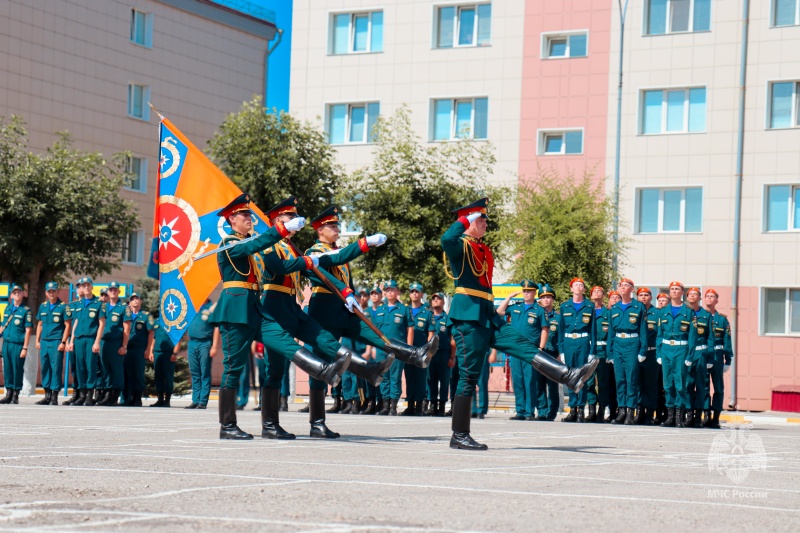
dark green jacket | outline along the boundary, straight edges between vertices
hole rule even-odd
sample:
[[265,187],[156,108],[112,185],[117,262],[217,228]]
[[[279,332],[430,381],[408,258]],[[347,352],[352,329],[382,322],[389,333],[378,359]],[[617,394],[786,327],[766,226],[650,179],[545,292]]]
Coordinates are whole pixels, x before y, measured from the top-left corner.
[[606,358],[607,354],[609,323],[609,316],[607,308],[601,308],[599,315],[597,312],[597,308],[595,308],[595,336],[596,356],[601,359]]
[[731,327],[726,315],[716,312],[712,317],[712,327],[714,347],[714,352],[716,357],[724,357],[724,365],[730,365],[733,357]]
[[3,333],[3,338],[8,342],[23,344],[25,339],[25,330],[32,327],[32,313],[29,307],[24,305],[12,308],[10,304],[6,310],[6,314],[2,324],[4,328]]
[[40,305],[37,318],[42,324],[41,341],[61,341],[66,327],[66,322],[71,320],[72,313],[70,305],[66,304],[59,299],[51,310],[49,301],[46,301]]
[[[348,263],[365,253],[369,250],[366,239],[362,238],[341,249],[319,241],[306,251],[306,255],[315,255],[337,250],[335,254],[327,255],[320,258],[319,271],[329,274],[328,279],[333,280],[336,287],[346,296],[355,292]],[[340,299],[328,290],[327,286],[313,273],[309,271],[308,276],[312,285],[312,294],[309,306],[309,315],[327,328],[345,328],[349,321],[349,313],[340,311],[343,305]],[[326,317],[320,317],[323,312]]]
[[[628,349],[635,351],[638,356],[645,356],[647,351],[647,312],[643,304],[636,300],[632,300],[627,308],[623,309],[621,301],[613,305],[609,311],[609,325],[607,351],[609,357],[614,358],[614,344],[620,342],[620,346],[625,346],[626,354]],[[638,335],[635,339],[620,339],[617,334]]]
[[78,322],[74,325],[75,329],[74,338],[94,338],[97,333],[100,318],[105,316],[106,308],[106,304],[97,298],[93,296],[88,302],[84,299],[77,302],[73,308],[73,320]]
[[[576,310],[571,299],[560,306],[558,330],[559,338],[559,354],[565,354],[568,346],[572,349],[577,345],[584,345],[587,341],[589,346],[588,355],[594,355],[596,342],[595,335],[595,316],[594,305],[589,299],[584,299],[582,303]],[[574,339],[570,335],[580,335],[582,336]]]
[[682,356],[684,360],[691,360],[696,343],[697,329],[692,325],[693,319],[693,311],[683,303],[680,308],[677,315],[673,317],[670,304],[659,310],[656,328],[657,333],[656,348],[657,357],[661,358],[666,355],[675,356]]

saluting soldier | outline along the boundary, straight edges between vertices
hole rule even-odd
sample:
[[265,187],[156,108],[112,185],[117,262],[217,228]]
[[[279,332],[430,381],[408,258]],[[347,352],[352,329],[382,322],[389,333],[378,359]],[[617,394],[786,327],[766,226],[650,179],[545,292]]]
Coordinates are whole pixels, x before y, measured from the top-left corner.
[[[409,287],[410,310],[413,322],[413,345],[422,347],[427,344],[434,335],[431,327],[432,323],[432,314],[429,309],[422,305],[423,287],[420,283],[414,282]],[[402,414],[408,416],[423,416],[423,402],[426,396],[428,368],[423,368],[412,365],[405,365],[404,370],[408,407]]]
[[599,286],[593,286],[590,291],[590,296],[595,308],[595,354],[599,361],[598,367],[595,376],[597,387],[597,409],[590,403],[586,422],[604,423],[605,419],[605,410],[608,406],[612,414],[611,418],[615,418],[613,414],[617,409],[616,390],[613,364],[607,361],[607,342],[609,323],[608,309],[604,303],[605,289]]
[[696,287],[690,287],[686,294],[686,303],[693,311],[692,327],[696,330],[696,340],[694,348],[691,353],[691,364],[684,368],[689,404],[685,406],[689,411],[686,422],[686,427],[702,428],[702,415],[707,394],[706,384],[708,380],[708,370],[713,367],[714,355],[714,341],[712,333],[712,318],[709,312],[700,306],[701,290]]
[[[558,359],[558,313],[554,306],[555,292],[551,286],[545,283],[540,285],[538,305],[543,309],[545,323],[549,325],[549,331],[546,344],[543,352],[554,359]],[[538,413],[536,421],[555,421],[559,410],[561,394],[560,384],[545,377],[542,373],[537,372]]]
[[[706,383],[705,418],[703,427],[720,429],[719,418],[723,407],[724,389],[724,381],[723,374],[729,372],[733,356],[731,329],[727,316],[715,310],[720,296],[715,289],[710,288],[706,290],[704,298],[706,307],[712,318],[711,327],[714,346],[714,356],[708,373],[714,391],[713,397],[709,397],[710,388],[707,380]],[[714,417],[709,416],[709,405]]]
[[58,298],[58,283],[50,281],[45,286],[47,300],[40,305],[37,315],[38,322],[36,330],[36,346],[40,356],[42,386],[45,390],[45,397],[35,404],[42,405],[58,405],[58,394],[62,385],[63,359],[71,327],[71,307]]
[[595,369],[597,362],[578,368],[570,368],[551,358],[540,353],[538,348],[522,336],[495,311],[491,292],[494,263],[492,251],[482,240],[487,228],[487,214],[488,198],[484,198],[454,211],[459,216],[440,239],[445,255],[445,267],[449,269],[456,288],[450,311],[450,318],[454,325],[453,332],[457,348],[457,363],[460,368],[460,376],[457,393],[453,404],[451,448],[472,450],[487,450],[488,446],[477,443],[470,435],[470,415],[472,399],[483,365],[491,348],[526,361],[551,380],[565,384],[573,390],[580,391]]
[[214,306],[208,298],[201,307],[187,329],[187,357],[191,375],[192,389],[192,402],[184,409],[206,409],[211,389],[211,371],[212,361],[210,350],[215,328],[208,322]]
[[[559,352],[564,363],[570,367],[581,367],[588,364],[590,359],[594,362],[593,369],[598,365],[599,361],[595,362],[595,317],[594,306],[584,298],[585,288],[585,282],[580,278],[575,277],[570,282],[570,289],[572,293],[572,300],[562,303],[560,307],[558,332],[559,336]],[[576,391],[569,391],[569,402],[570,412],[561,422],[585,422],[584,408],[587,402],[587,391],[585,386]],[[591,374],[586,383],[592,378]]]
[[28,348],[32,331],[32,312],[28,306],[22,304],[23,298],[23,287],[18,284],[12,284],[10,295],[11,304],[7,307],[5,317],[0,328],[0,333],[4,338],[2,349],[3,366],[6,395],[0,402],[0,404],[19,404],[19,394],[23,384],[24,363],[28,353]]
[[630,425],[635,423],[635,410],[639,406],[640,398],[639,382],[640,364],[646,360],[647,350],[647,311],[642,303],[632,298],[634,283],[630,278],[621,278],[617,288],[621,300],[609,310],[608,355],[613,361],[617,387],[618,415],[612,423]]
[[656,346],[657,334],[656,329],[659,310],[652,305],[652,291],[646,287],[640,287],[636,292],[638,301],[642,303],[646,310],[647,332],[646,338],[647,344],[645,361],[641,363],[639,376],[640,396],[640,402],[635,421],[637,424],[652,425],[653,421],[653,416],[658,406],[658,377],[660,373],[660,369],[656,359]]
[[72,335],[68,349],[73,352],[76,362],[76,370],[80,392],[78,399],[70,405],[82,405],[91,406],[95,405],[94,396],[94,390],[98,385],[98,370],[101,347],[101,339],[105,328],[106,316],[106,305],[93,295],[93,283],[91,277],[83,277],[82,281],[83,291],[83,299],[77,306],[77,312],[73,308],[73,324]]
[[439,347],[428,368],[428,384],[430,409],[427,415],[445,417],[445,409],[448,397],[451,369],[455,364],[455,346],[452,342],[452,323],[444,309],[445,298],[444,293],[439,292],[432,295],[431,300],[432,315],[431,326],[431,331],[439,337]]
[[661,423],[661,427],[684,427],[684,406],[689,404],[685,384],[686,374],[683,368],[692,364],[691,357],[695,347],[696,339],[696,328],[692,327],[693,311],[683,303],[684,286],[680,282],[674,281],[669,284],[670,304],[661,309],[656,327],[657,331],[656,349],[657,361],[661,366],[663,375],[666,400],[667,416],[666,420]]
[[[532,281],[526,279],[521,282],[521,291],[517,291],[509,295],[500,305],[497,310],[498,315],[506,317],[513,328],[542,351],[545,349],[549,332],[549,325],[546,321],[543,308],[535,303],[538,290],[538,285]],[[536,415],[535,411],[538,404],[538,396],[537,385],[539,374],[531,365],[519,359],[513,358],[509,361],[515,398],[515,404],[516,414],[509,420],[535,420]],[[513,298],[517,297],[521,292],[524,301],[511,303]]]
[[[388,280],[384,285],[383,290],[386,300],[377,310],[375,316],[375,324],[392,342],[396,339],[405,339],[408,345],[412,345],[414,336],[413,327],[413,320],[409,308],[398,300],[398,286],[396,280]],[[397,405],[402,394],[402,379],[405,362],[399,359],[394,361],[388,373],[388,379],[381,384],[381,393],[384,400],[383,408],[377,415],[386,416],[397,416]],[[379,358],[387,356],[381,349]]]
[[125,406],[142,407],[142,397],[145,387],[145,360],[147,356],[149,337],[148,320],[150,315],[141,308],[142,301],[139,293],[133,292],[130,296],[128,306],[131,321],[127,352],[123,360],[124,368],[124,390],[123,397]]
[[118,402],[120,394],[124,386],[124,358],[126,354],[129,340],[131,323],[131,311],[119,298],[119,283],[112,280],[107,288],[109,300],[106,306],[106,322],[103,334],[101,348],[105,382],[103,384],[105,391],[97,405],[115,406]]

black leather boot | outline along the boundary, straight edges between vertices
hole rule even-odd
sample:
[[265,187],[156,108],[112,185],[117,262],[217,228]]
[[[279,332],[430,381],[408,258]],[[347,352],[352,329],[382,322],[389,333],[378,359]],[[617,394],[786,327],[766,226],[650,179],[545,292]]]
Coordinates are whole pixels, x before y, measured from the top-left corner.
[[388,416],[390,412],[391,406],[391,401],[388,399],[384,398],[382,401],[382,408],[376,413],[380,416]]
[[332,439],[339,438],[340,434],[332,431],[325,425],[325,391],[313,389],[309,391],[309,418],[311,427],[310,430],[310,437],[315,438]]
[[472,407],[472,396],[456,395],[453,401],[452,429],[453,433],[450,442],[450,447],[455,449],[474,450],[487,450],[489,446],[476,442],[470,435],[470,418]]
[[5,389],[6,393],[4,397],[0,400],[0,404],[10,404],[12,400],[13,396],[13,391],[7,387]]
[[37,405],[47,405],[50,403],[51,397],[52,392],[48,389],[45,389],[45,395],[43,399],[36,402],[34,403]]
[[713,421],[710,410],[704,410],[703,413],[703,418],[702,427],[707,428],[711,428],[713,423]]
[[130,406],[135,407],[142,407],[142,391],[139,391],[132,393],[132,398],[130,402]]
[[423,402],[419,401],[415,401],[415,409],[413,415],[414,416],[423,416]]
[[373,415],[377,413],[376,404],[376,402],[374,398],[370,399],[368,403],[366,409],[362,410],[360,414],[365,415]]
[[721,411],[717,410],[713,410],[713,417],[712,422],[710,428],[715,429],[721,429],[720,422],[720,417]]
[[407,400],[407,407],[403,412],[402,410],[401,416],[413,416],[415,412],[415,401],[411,400]]
[[434,415],[434,416],[439,417],[446,417],[445,409],[446,405],[446,401],[443,401],[436,403],[436,411]]
[[[423,416],[434,416],[438,410],[438,401],[428,401],[426,400],[423,404]],[[424,405],[427,403],[427,406]]]
[[653,425],[653,410],[645,407],[643,408],[642,409],[644,414],[643,415],[641,424],[649,426]]
[[370,382],[373,386],[377,386],[382,382],[384,374],[390,369],[395,359],[394,354],[388,352],[385,360],[377,362],[371,362],[366,360],[362,357],[351,352],[342,346],[337,352],[337,360],[345,356],[345,354],[350,354],[350,363],[347,369],[349,371],[358,377]]
[[624,425],[634,425],[635,423],[635,412],[634,408],[627,408],[627,414],[624,423]]
[[20,391],[18,390],[14,390],[11,402],[13,404],[18,404],[19,402],[19,395]]
[[288,397],[286,396],[280,396],[280,400],[279,411],[286,412],[288,412]]
[[290,440],[296,438],[294,434],[289,433],[282,428],[279,423],[280,389],[275,389],[261,388],[261,406],[262,438],[284,440]]
[[595,423],[604,423],[604,419],[606,406],[602,404],[598,404],[595,419]]
[[220,439],[227,440],[249,440],[253,439],[253,435],[243,431],[237,426],[236,407],[236,400],[237,390],[233,388],[219,388],[219,405]]
[[[101,400],[102,400],[104,395],[105,389],[101,389],[97,388],[99,389],[94,389],[93,401],[96,406]],[[99,376],[98,379],[99,381]]]
[[689,428],[694,427],[695,419],[695,410],[691,409],[684,409],[684,426]]
[[79,399],[80,395],[80,391],[77,387],[73,387],[73,394],[71,398],[63,403],[63,405],[72,405]]
[[327,363],[323,361],[304,348],[299,348],[291,360],[302,370],[305,371],[308,375],[333,387],[337,386],[341,381],[341,375],[347,370],[351,360],[349,352],[345,355],[332,363]]
[[578,407],[570,407],[570,410],[567,416],[562,419],[562,422],[573,423],[577,421],[578,415]]
[[613,424],[624,424],[625,421],[627,416],[626,409],[623,407],[619,407],[618,410],[617,417],[610,422]]
[[662,427],[676,427],[676,412],[675,408],[667,408],[667,414],[666,419],[659,425]]
[[576,368],[571,368],[563,364],[549,355],[539,352],[533,358],[532,365],[536,370],[549,379],[558,383],[565,385],[574,392],[577,393],[582,389],[586,381],[590,379],[599,364],[600,359],[594,359],[592,362]]
[[584,423],[585,419],[584,406],[579,406],[577,409],[577,422],[580,423]]
[[420,347],[415,347],[393,340],[382,348],[385,352],[393,354],[397,359],[406,363],[411,364],[420,368],[427,368],[432,358],[435,354],[438,348],[439,340],[438,335],[434,335],[428,343]]
[[584,421],[588,423],[592,423],[596,422],[597,417],[596,414],[596,410],[597,406],[589,403],[588,408],[588,413]]
[[392,416],[397,416],[397,406],[399,399],[394,399],[390,400],[390,406],[389,415]]
[[108,389],[104,389],[100,391],[99,397],[95,401],[96,405],[101,406],[108,405],[111,395],[112,390]]
[[78,398],[70,405],[79,406],[83,406],[87,398],[87,390],[85,389],[80,389],[79,391]]
[[95,399],[94,392],[96,392],[92,389],[88,389],[86,392],[85,400],[82,405],[87,406],[93,406],[96,404]]
[[342,409],[342,398],[341,396],[337,396],[335,397],[334,398],[334,402],[332,407],[326,410],[326,413],[334,414],[339,413]]
[[167,393],[164,397],[164,403],[162,407],[169,408],[171,407],[170,400],[171,402],[171,393]]
[[51,396],[50,405],[58,405],[58,395],[59,391],[57,390],[53,390]]
[[339,413],[342,414],[351,414],[352,410],[355,406],[355,401],[353,400],[343,400],[342,403],[342,407]]
[[150,407],[162,407],[164,404],[164,394],[162,393],[157,393],[157,399],[156,403],[150,405]]
[[420,414],[425,416],[429,416],[430,410],[430,404],[429,400],[425,399],[421,402],[421,410]]
[[298,408],[298,412],[303,413],[308,413],[309,411],[309,405],[308,402],[305,406],[299,409]]
[[635,418],[634,416],[633,423],[636,425],[642,425],[644,424],[645,414],[646,414],[645,409],[643,406],[639,405],[636,411]]
[[680,408],[677,408],[675,414],[675,423],[676,427],[681,428],[687,427],[685,425],[685,413],[684,409]]

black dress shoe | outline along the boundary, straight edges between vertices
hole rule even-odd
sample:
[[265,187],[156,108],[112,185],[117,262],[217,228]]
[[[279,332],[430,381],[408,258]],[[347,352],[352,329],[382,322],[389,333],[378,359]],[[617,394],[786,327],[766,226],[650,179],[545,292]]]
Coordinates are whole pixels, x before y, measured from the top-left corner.
[[472,439],[468,432],[454,432],[451,438],[450,447],[454,449],[473,450],[481,451],[488,450],[488,446],[484,444],[481,444]]
[[253,440],[253,435],[242,431],[235,423],[230,423],[228,424],[222,424],[220,428],[220,439],[227,440]]
[[339,433],[331,431],[326,425],[324,420],[319,420],[311,423],[310,436],[312,438],[331,439],[335,439],[340,437]]
[[524,418],[526,419],[524,420],[529,421],[535,421],[536,419],[536,417],[534,416],[528,416]]
[[184,407],[184,409],[196,409],[198,406],[198,404],[193,402],[188,405],[189,406]]
[[207,405],[205,404],[198,404],[197,409],[207,409]]
[[534,419],[537,421],[553,421],[554,419],[549,417],[540,415]]
[[520,414],[517,414],[509,418],[509,420],[519,420],[519,421],[527,419],[526,418],[526,417]]

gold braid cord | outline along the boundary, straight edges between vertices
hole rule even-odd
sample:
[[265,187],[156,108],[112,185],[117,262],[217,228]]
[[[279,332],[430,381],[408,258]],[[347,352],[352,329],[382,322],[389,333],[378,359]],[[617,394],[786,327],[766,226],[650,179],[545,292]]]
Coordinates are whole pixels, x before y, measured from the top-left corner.
[[459,280],[463,275],[465,267],[465,262],[468,262],[471,271],[474,276],[479,278],[486,274],[488,270],[488,261],[484,261],[478,269],[478,260],[474,251],[465,237],[462,241],[463,245],[462,260],[462,266],[459,274],[456,278],[452,273],[448,271],[448,260],[445,252],[443,253],[444,267],[445,274],[452,280]]
[[[248,272],[242,272],[236,268],[236,266],[229,254],[229,250],[226,248],[225,253],[231,265],[236,272],[242,276],[247,277],[252,273],[253,263],[250,257],[248,255],[248,259],[249,267]],[[224,240],[219,244],[221,245],[226,243],[226,240]],[[240,240],[240,238],[232,237],[235,239]]]

